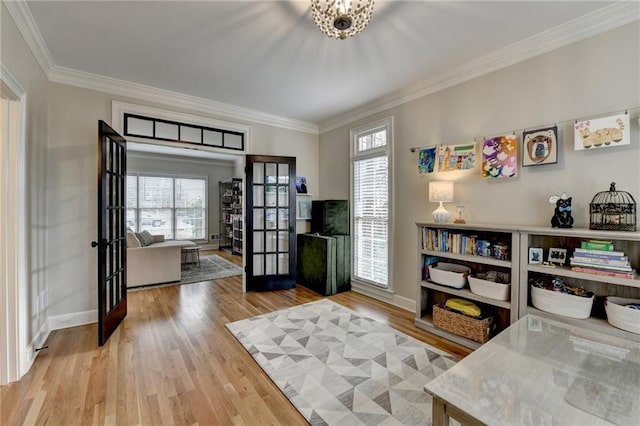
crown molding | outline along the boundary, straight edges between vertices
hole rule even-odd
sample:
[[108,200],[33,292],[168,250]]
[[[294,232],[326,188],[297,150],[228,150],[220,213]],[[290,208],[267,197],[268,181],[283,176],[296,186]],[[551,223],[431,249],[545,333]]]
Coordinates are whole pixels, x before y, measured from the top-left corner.
[[318,135],[319,131],[317,124],[292,119],[233,105],[171,91],[141,84],[117,79],[58,66],[54,66],[49,79],[54,82],[107,93],[114,95],[167,105],[172,107],[198,111],[235,120],[248,122],[252,124],[261,124]]
[[319,125],[321,134],[327,132],[397,106],[442,90],[554,50],[617,28],[640,19],[640,3],[635,1],[622,1],[597,10],[558,26],[537,34],[476,59],[450,69],[445,73],[409,86],[391,95],[385,96],[362,107],[357,108],[348,113]]
[[11,1],[4,1],[2,2],[6,7],[15,24],[29,47],[36,60],[47,77],[49,77],[50,73],[54,66],[52,57],[28,7],[24,0],[15,0]]

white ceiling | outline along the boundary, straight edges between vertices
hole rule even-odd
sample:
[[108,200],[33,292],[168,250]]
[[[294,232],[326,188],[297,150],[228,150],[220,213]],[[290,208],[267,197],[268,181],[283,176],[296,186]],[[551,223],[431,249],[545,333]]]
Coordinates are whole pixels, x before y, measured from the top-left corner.
[[193,2],[145,1],[27,1],[28,7],[56,66],[142,84],[319,125],[326,123],[359,106],[392,95],[426,80],[436,82],[450,70],[484,58],[514,44],[604,7],[612,2],[578,1],[495,1],[385,1],[377,0],[371,23],[362,34],[346,40],[329,39],[318,31],[311,16],[308,1],[201,1]]

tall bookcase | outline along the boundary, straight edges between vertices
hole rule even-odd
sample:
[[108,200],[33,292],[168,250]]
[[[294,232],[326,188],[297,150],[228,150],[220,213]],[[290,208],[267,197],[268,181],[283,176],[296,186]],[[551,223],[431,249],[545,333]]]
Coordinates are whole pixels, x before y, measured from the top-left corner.
[[232,179],[219,182],[219,192],[220,224],[219,231],[220,235],[219,248],[234,254],[242,254],[242,223],[243,219],[242,210],[242,179],[237,178]]

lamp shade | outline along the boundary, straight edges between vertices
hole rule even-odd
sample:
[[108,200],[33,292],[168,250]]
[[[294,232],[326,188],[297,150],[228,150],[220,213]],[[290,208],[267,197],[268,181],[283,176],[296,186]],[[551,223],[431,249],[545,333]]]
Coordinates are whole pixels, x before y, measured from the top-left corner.
[[452,181],[434,181],[429,183],[429,202],[453,202],[454,198],[454,185]]

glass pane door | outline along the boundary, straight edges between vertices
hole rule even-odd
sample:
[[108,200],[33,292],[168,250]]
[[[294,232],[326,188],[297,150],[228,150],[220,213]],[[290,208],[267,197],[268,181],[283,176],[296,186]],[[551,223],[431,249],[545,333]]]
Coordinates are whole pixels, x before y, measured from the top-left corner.
[[295,157],[247,156],[247,237],[247,291],[264,291],[293,288],[295,283]]

